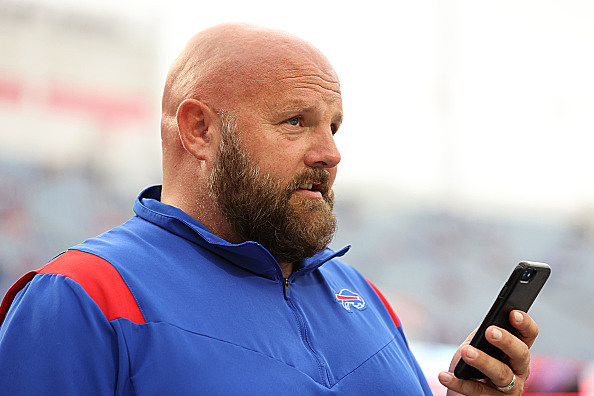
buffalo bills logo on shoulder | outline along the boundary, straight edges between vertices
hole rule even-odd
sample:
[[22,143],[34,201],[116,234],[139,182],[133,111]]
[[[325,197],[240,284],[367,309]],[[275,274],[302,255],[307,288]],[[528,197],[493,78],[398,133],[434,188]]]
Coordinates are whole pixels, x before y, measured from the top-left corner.
[[355,308],[359,310],[363,310],[365,308],[366,304],[363,298],[358,294],[347,289],[343,289],[337,294],[335,294],[337,301],[341,303],[341,304],[347,311],[352,312],[351,308]]

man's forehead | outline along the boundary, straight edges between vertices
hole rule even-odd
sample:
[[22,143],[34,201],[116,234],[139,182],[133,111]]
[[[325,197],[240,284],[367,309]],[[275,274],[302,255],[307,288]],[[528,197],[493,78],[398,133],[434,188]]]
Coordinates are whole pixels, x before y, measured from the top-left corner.
[[289,58],[284,55],[270,60],[261,62],[256,68],[254,64],[254,74],[250,76],[246,74],[244,84],[241,88],[242,93],[238,98],[238,105],[254,109],[266,110],[270,113],[278,114],[291,113],[332,113],[332,118],[341,118],[337,113],[342,113],[342,102],[340,84],[333,69],[329,66],[323,65],[319,66],[306,57],[300,57]]
[[340,93],[340,83],[334,70],[326,59],[311,48],[290,48],[272,46],[259,53],[255,52],[237,54],[234,61],[241,70],[242,77],[249,81],[256,82],[261,81],[271,83],[275,82],[279,83],[290,82],[289,80],[308,78],[314,83]]

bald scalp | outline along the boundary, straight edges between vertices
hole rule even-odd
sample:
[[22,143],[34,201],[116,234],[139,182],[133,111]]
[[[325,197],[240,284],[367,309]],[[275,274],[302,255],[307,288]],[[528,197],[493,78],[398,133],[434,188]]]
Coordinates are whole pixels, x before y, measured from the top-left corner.
[[288,33],[244,24],[223,24],[205,30],[197,34],[191,39],[170,68],[165,85],[162,104],[162,135],[164,144],[176,135],[175,118],[177,108],[184,99],[193,98],[201,101],[218,113],[225,112],[233,116],[237,107],[274,83],[278,74],[287,70],[303,68],[304,64],[309,66],[314,71],[323,72],[331,80],[338,81],[332,66],[321,52],[309,43]]

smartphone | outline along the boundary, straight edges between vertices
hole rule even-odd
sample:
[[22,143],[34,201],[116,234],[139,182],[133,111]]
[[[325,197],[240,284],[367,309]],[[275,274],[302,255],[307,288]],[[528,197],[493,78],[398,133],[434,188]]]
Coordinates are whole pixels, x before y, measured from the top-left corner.
[[[551,271],[549,265],[542,263],[524,261],[519,263],[515,268],[496,299],[470,343],[469,344],[502,361],[508,357],[501,350],[487,341],[485,337],[485,331],[489,326],[494,325],[507,330],[513,334],[517,333],[516,329],[509,323],[509,315],[512,310],[519,310],[527,312],[547,280]],[[461,358],[454,370],[455,377],[462,379],[482,379],[486,377],[482,372],[465,363]]]

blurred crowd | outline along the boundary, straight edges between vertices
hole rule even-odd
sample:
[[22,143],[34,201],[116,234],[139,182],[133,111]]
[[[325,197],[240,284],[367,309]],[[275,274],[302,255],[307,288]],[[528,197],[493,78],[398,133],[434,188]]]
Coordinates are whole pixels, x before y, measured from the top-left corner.
[[99,182],[101,178],[95,177],[91,168],[61,169],[41,168],[28,165],[10,163],[0,160],[0,288],[3,292],[23,273],[42,266],[62,251],[90,236],[95,235],[116,225],[131,215],[131,203],[118,201],[117,195],[110,192],[108,187]]

